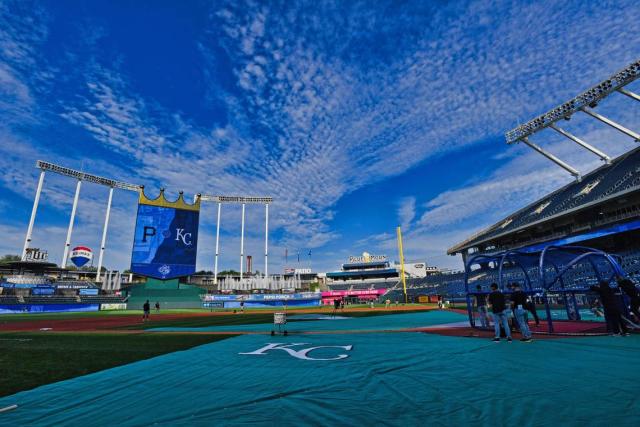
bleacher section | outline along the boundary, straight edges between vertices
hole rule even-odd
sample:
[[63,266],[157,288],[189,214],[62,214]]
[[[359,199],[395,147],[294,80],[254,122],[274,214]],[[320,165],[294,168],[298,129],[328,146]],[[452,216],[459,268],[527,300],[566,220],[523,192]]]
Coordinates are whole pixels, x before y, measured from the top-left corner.
[[381,281],[371,281],[344,283],[334,283],[328,284],[328,289],[331,291],[359,290],[367,290],[384,289],[393,288],[398,282],[398,280],[389,280]]
[[[463,299],[466,294],[464,280],[464,271],[459,273],[434,275],[419,279],[407,279],[407,294],[410,300],[420,295],[441,295],[448,299]],[[587,262],[575,266],[563,275],[564,288],[586,290],[591,286],[597,284],[597,279],[592,266]],[[636,283],[640,282],[640,251],[630,250],[616,255],[622,267]],[[488,292],[490,283],[498,282],[498,272],[494,269],[473,271],[470,275],[469,280],[470,291],[475,292],[476,286],[481,285],[483,292]],[[521,284],[525,282],[524,273],[518,268],[505,268],[503,272],[503,283],[517,282]],[[534,289],[539,289],[538,279],[539,275],[537,267],[526,270]],[[401,285],[389,290],[381,299],[391,298],[392,300],[399,299],[403,291]],[[609,264],[599,259],[596,264],[600,271],[605,271]],[[550,289],[552,291],[563,287],[558,280]],[[551,269],[547,273],[552,274]]]
[[[611,164],[603,166],[584,176],[582,180],[574,182],[531,204],[448,250],[449,254],[461,253],[469,248],[497,245],[504,247],[512,247],[509,242],[513,239],[513,245],[519,245],[518,237],[514,233],[527,229],[531,232],[529,244],[533,243],[535,233],[531,228],[563,216],[574,215],[579,211],[597,209],[584,218],[584,223],[575,223],[569,222],[556,231],[552,227],[539,237],[542,242],[568,235],[581,230],[637,218],[640,214],[640,206],[636,201],[640,186],[640,147],[614,159]],[[614,203],[613,199],[620,200],[624,197],[626,201],[622,204]]]

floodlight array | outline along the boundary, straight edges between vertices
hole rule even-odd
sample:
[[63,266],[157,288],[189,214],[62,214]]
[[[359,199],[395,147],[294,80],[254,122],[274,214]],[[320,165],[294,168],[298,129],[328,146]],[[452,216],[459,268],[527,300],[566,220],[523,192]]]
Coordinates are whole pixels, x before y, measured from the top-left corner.
[[38,160],[36,166],[42,170],[56,173],[65,176],[76,178],[76,179],[110,187],[132,191],[139,192],[142,186],[110,179],[94,175],[68,168],[44,161]]
[[559,120],[568,118],[573,114],[587,107],[594,108],[599,101],[640,77],[640,60],[637,60],[612,76],[582,93],[576,97],[520,126],[519,126],[505,134],[506,142],[510,144],[517,142],[549,126]]
[[201,201],[206,201],[220,203],[250,204],[269,204],[273,202],[273,198],[269,197],[261,197],[239,196],[234,196],[206,195],[206,194],[201,196]]

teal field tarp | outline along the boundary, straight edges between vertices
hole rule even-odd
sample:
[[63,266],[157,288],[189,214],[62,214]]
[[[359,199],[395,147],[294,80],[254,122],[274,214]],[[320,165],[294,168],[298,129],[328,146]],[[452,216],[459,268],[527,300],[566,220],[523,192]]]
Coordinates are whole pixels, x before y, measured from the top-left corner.
[[[0,399],[0,407],[18,403],[18,409],[0,414],[0,425],[110,425],[128,426],[169,425],[259,425],[298,426],[375,425],[606,426],[635,426],[640,409],[639,387],[640,381],[640,336],[537,340],[532,343],[493,343],[487,339],[450,337],[419,333],[373,333],[362,334],[341,333],[280,336],[244,335],[38,388]],[[277,349],[255,353],[269,344],[292,345],[289,351]],[[319,346],[341,346],[337,347],[310,349]]]
[[[331,317],[320,320],[300,321],[288,322],[286,326],[287,331],[292,332],[351,331],[369,331],[398,330],[424,327],[450,323],[468,322],[467,315],[449,311],[425,311],[413,313],[365,317],[348,317],[338,314],[333,320]],[[189,327],[185,328],[173,327],[154,328],[149,331],[167,332],[172,331],[205,332],[266,332],[272,329],[272,324],[249,324],[245,325],[216,326],[206,327]],[[288,317],[294,319],[298,318],[305,319],[304,315],[297,315],[293,314]]]

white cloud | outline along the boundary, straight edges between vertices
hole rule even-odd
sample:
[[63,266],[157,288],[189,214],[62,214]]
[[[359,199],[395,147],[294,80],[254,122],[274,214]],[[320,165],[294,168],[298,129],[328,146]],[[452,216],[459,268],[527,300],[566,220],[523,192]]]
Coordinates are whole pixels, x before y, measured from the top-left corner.
[[411,224],[415,217],[416,213],[416,197],[404,197],[400,202],[398,210],[398,216],[401,227],[407,232]]

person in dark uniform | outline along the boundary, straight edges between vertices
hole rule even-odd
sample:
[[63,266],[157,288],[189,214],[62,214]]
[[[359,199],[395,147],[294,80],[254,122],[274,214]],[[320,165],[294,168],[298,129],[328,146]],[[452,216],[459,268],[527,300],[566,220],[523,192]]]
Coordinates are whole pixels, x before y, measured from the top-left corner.
[[500,342],[500,326],[502,325],[506,334],[508,343],[512,341],[508,320],[508,315],[505,296],[498,289],[498,285],[495,283],[491,283],[491,292],[488,297],[488,300],[492,311],[494,322],[495,336],[493,340],[495,342]]
[[600,296],[600,300],[603,306],[605,318],[607,325],[607,330],[614,335],[628,335],[628,330],[622,319],[615,292],[606,281],[601,281],[598,286],[592,286],[589,288]]
[[532,315],[534,319],[536,327],[540,325],[540,321],[537,312],[535,303],[534,298],[531,298],[531,299],[527,304],[526,308]]
[[510,297],[515,318],[523,337],[520,341],[527,342],[532,342],[532,335],[529,328],[526,316],[526,307],[528,303],[527,295],[521,290],[519,284],[514,283],[513,287],[513,291]]
[[241,300],[240,303],[241,313],[244,313],[244,304],[245,304],[244,300]]
[[157,302],[156,301],[155,306],[156,313],[158,313],[160,309],[160,304],[161,303]]
[[335,315],[336,311],[340,308],[341,303],[340,299],[336,298],[335,300],[334,298],[334,309],[332,314]]
[[514,306],[511,302],[511,296],[515,290],[515,282],[507,285],[509,293],[509,300],[507,303],[507,314],[512,333],[519,331],[518,323],[516,319],[515,312],[512,308]]
[[617,280],[618,285],[627,296],[629,297],[631,310],[635,317],[636,323],[640,323],[640,292],[631,280],[622,277],[618,277]]
[[150,305],[149,300],[145,300],[147,301],[143,304],[143,322],[149,320],[150,309]]
[[478,292],[475,296],[476,303],[476,307],[480,321],[481,327],[486,329],[488,326],[488,317],[486,297],[483,293],[481,295],[482,289],[481,285],[476,285],[476,291]]

